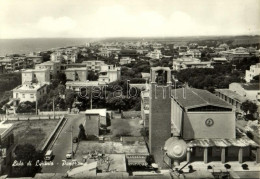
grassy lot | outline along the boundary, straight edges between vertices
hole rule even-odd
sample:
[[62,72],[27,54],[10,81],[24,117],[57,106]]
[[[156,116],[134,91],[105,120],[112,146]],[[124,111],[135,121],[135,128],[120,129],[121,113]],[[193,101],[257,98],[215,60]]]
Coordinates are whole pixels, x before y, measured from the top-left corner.
[[111,120],[111,126],[110,126],[112,137],[129,136],[141,136],[140,131],[140,130],[143,126],[139,123],[141,119],[137,117],[138,118],[127,118],[129,119],[116,118]]
[[5,123],[13,123],[14,125],[14,130],[13,130],[16,144],[23,144],[28,143],[33,145],[37,148],[35,149],[41,149],[41,148],[46,141],[49,136],[52,132],[56,126],[59,120],[36,120],[32,121],[8,121]]

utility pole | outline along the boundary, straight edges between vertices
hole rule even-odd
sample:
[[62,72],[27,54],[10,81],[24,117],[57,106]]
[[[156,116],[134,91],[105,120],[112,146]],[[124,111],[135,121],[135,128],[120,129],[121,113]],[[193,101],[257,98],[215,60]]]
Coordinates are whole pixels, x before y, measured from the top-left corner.
[[53,99],[53,117],[55,120],[55,110],[54,101],[54,97]]
[[36,112],[35,110],[37,116],[38,113],[38,106],[37,93],[36,95]]
[[92,88],[91,86],[90,97],[90,109],[92,109]]
[[73,149],[73,126],[71,124],[71,148],[72,154],[71,152],[72,156],[72,160],[74,156]]

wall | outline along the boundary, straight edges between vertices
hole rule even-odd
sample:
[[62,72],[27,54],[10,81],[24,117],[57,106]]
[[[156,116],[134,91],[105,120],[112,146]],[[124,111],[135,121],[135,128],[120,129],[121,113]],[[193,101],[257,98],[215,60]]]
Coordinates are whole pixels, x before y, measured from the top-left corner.
[[[189,113],[184,113],[183,139],[209,138],[224,138],[228,139],[235,138],[235,113],[233,112],[187,112]],[[212,126],[208,127],[205,123],[206,119],[207,119],[209,118],[213,119],[214,123]]]
[[178,105],[174,99],[172,97],[171,102],[171,120],[174,125],[177,129],[179,131],[173,131],[175,132],[171,131],[175,134],[178,133],[179,135],[177,136],[179,136],[182,134],[180,133],[182,125],[183,112],[182,108]]
[[122,111],[122,118],[128,118],[137,117],[141,117],[141,111]]
[[171,137],[171,104],[170,91],[170,87],[164,87],[164,93],[162,88],[160,87],[155,88],[156,83],[151,82],[150,95],[150,100],[149,107],[150,105],[149,127],[149,145],[150,153],[155,156],[154,157],[155,161],[160,165],[158,166],[163,166],[163,151],[161,150],[164,146],[166,140]]
[[84,126],[85,128],[85,133],[88,135],[92,135],[99,136],[99,129],[100,123],[100,119],[98,113],[97,115],[93,114],[94,115],[86,115],[86,118]]

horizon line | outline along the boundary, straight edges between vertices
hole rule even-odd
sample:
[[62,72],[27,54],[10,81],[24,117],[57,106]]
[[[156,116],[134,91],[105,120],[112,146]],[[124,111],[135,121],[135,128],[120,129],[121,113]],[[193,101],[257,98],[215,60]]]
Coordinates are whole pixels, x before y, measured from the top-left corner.
[[0,38],[0,40],[9,40],[32,39],[74,39],[72,38],[77,39],[106,39],[123,38],[181,38],[198,37],[234,37],[245,36],[249,36],[253,37],[254,36],[259,36],[260,38],[260,34],[241,34],[237,35],[195,35],[177,36],[120,36],[116,37],[118,36],[96,37],[26,37],[8,38]]

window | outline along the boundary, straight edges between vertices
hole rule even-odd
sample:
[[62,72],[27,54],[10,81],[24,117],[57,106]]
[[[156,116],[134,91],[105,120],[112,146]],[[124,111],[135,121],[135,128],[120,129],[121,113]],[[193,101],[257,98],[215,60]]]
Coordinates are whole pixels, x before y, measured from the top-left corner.
[[33,98],[34,98],[34,94],[30,94],[30,97]]
[[25,98],[25,94],[22,94],[22,97]]

